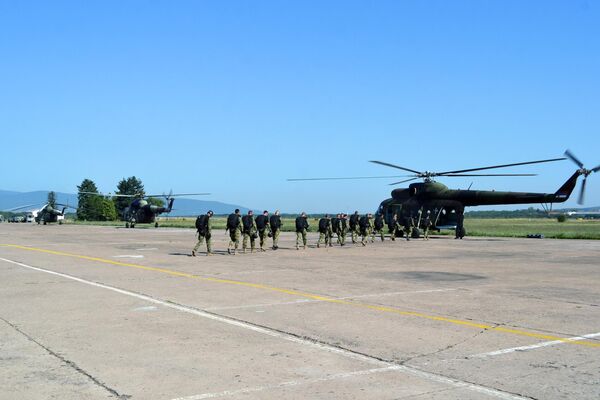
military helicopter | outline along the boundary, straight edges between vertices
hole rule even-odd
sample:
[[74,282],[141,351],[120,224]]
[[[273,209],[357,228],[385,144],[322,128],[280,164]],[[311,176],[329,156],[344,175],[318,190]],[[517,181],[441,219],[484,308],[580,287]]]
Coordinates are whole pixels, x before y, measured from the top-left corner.
[[[132,202],[123,211],[122,218],[125,223],[125,228],[134,228],[136,224],[153,224],[156,229],[159,225],[155,218],[162,213],[171,213],[175,197],[188,196],[210,195],[210,193],[199,193],[173,194],[172,191],[167,195],[145,195],[140,193],[131,195],[127,194],[103,194],[91,192],[78,192],[81,194],[86,194],[99,195],[107,197],[118,197],[133,198]],[[147,199],[152,198],[159,198],[164,196],[167,207],[150,204]]]
[[[412,175],[400,176],[410,178],[389,184],[395,185],[423,178],[423,182],[409,184],[409,188],[395,189],[391,192],[391,198],[382,201],[377,210],[377,214],[382,214],[387,223],[391,225],[393,214],[397,215],[400,222],[409,217],[414,217],[416,227],[413,231],[413,237],[418,238],[426,215],[429,215],[434,229],[455,229],[457,238],[462,238],[467,234],[463,224],[464,207],[486,205],[525,204],[539,203],[549,212],[553,203],[565,202],[570,196],[576,185],[577,180],[580,176],[584,176],[578,202],[583,204],[586,181],[589,175],[600,170],[600,165],[591,169],[586,169],[581,161],[574,156],[568,149],[565,153],[566,157],[457,170],[441,172],[419,171],[389,163],[380,161],[369,162],[413,173]],[[570,158],[579,167],[567,181],[554,193],[536,193],[470,190],[458,190],[450,189],[442,183],[436,182],[433,178],[442,177],[505,176],[535,176],[535,174],[475,174],[471,172],[493,169],[533,164],[561,161]],[[393,178],[398,176],[381,177],[314,178],[288,179],[288,181],[352,179]]]
[[[62,226],[64,220],[65,210],[72,207],[68,205],[57,203],[53,206],[49,203],[45,203],[40,209],[35,209],[27,212],[24,218],[24,222],[31,222],[35,221],[39,224],[47,225],[47,223],[57,223]],[[32,204],[11,209],[10,211],[14,211],[31,207],[36,204]],[[62,210],[56,208],[57,205],[62,207]]]

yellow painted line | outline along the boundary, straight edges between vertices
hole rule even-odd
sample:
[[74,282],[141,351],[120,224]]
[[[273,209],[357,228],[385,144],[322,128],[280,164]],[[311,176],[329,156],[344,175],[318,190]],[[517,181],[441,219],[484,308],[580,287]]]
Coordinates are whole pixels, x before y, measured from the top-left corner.
[[0,246],[75,258],[107,264],[163,273],[170,275],[203,281],[248,287],[282,293],[325,302],[347,305],[355,307],[405,316],[409,316],[476,328],[547,340],[560,341],[565,343],[600,348],[600,343],[591,341],[573,341],[572,339],[508,328],[489,325],[463,320],[425,314],[419,312],[405,311],[390,306],[383,306],[338,299],[304,292],[255,283],[226,279],[206,277],[164,268],[147,266],[76,254],[12,244],[0,244]]

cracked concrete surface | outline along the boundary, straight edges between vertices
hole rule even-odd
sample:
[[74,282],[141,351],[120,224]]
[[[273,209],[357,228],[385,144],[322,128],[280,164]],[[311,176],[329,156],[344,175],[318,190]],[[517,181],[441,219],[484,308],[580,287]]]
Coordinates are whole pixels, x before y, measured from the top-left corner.
[[[293,250],[293,235],[284,234],[280,251],[261,254],[188,258],[194,239],[192,230],[129,230],[104,227],[2,225],[4,242],[111,260],[125,248],[145,248],[144,259],[123,261],[185,274],[181,276],[104,262],[0,246],[2,258],[160,300],[163,305],[0,261],[0,336],[0,380],[3,384],[0,399],[29,398],[136,398],[140,399],[209,398],[268,398],[479,399],[484,398],[593,399],[600,397],[600,347],[567,343],[479,359],[470,355],[539,343],[542,339],[465,325],[452,320],[499,326],[541,335],[568,337],[600,332],[600,273],[599,268],[600,242],[580,241],[466,239],[459,242],[443,238],[422,241],[376,243],[368,247]],[[195,280],[187,275],[254,283],[259,287]],[[223,321],[203,318],[171,308],[170,304],[216,316]],[[285,290],[295,290],[334,299],[329,301],[308,300]],[[297,343],[270,335],[258,334],[253,328],[299,339]],[[226,248],[226,236],[215,233],[215,249]],[[417,313],[411,316],[377,310],[379,306]],[[408,369],[378,370],[377,362]],[[446,319],[423,319],[419,314]],[[600,344],[597,337],[585,341]],[[562,263],[548,261],[560,258]]]

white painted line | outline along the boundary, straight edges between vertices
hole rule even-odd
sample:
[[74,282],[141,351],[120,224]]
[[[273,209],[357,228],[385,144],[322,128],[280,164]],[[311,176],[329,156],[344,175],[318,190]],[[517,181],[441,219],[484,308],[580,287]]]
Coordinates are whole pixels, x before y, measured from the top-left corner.
[[133,258],[137,259],[144,258],[144,256],[142,255],[115,255],[117,256],[113,256],[113,258]]
[[138,249],[134,249],[137,251],[145,251],[154,250],[158,250],[158,248],[140,248]]
[[293,386],[304,385],[334,380],[367,375],[396,370],[401,368],[398,366],[389,366],[391,367],[386,367],[345,373],[333,374],[326,377],[302,380],[282,382],[278,384],[247,388],[235,390],[229,390],[213,393],[208,393],[176,398],[171,400],[198,400],[251,393],[256,392]]
[[523,400],[527,398],[483,386],[447,377],[443,375],[423,371],[417,368],[404,365],[400,365],[365,355],[324,343],[263,327],[230,318],[209,313],[198,309],[161,300],[152,297],[80,278],[70,275],[32,266],[0,257],[0,260],[29,269],[61,277],[95,287],[104,289],[159,305],[179,311],[234,326],[254,332],[310,347],[330,353],[340,355],[348,358],[378,366],[380,368],[389,368],[394,366],[394,370],[406,373],[427,380],[440,383],[459,388],[463,388],[504,400]]
[[143,307],[138,307],[132,310],[135,311],[153,311],[157,310],[157,307],[155,306],[141,306]]
[[564,340],[560,340],[541,342],[536,344],[525,346],[516,347],[504,349],[499,350],[486,353],[482,353],[474,355],[469,356],[468,358],[482,358],[494,356],[516,352],[521,352],[544,347],[563,344],[567,342],[571,342],[583,340],[591,338],[600,337],[600,333],[592,333],[575,337],[567,338]]
[[[291,305],[303,303],[314,303],[323,302],[324,300],[302,299],[288,302],[279,302],[271,303],[255,304],[235,306],[212,307],[205,310],[209,311],[230,310],[235,309],[258,308],[285,305]],[[457,289],[431,289],[433,290],[410,291],[392,292],[373,294],[358,295],[342,297],[331,297],[332,299],[339,300],[347,300],[371,297],[381,297],[397,295],[437,292],[459,290]]]

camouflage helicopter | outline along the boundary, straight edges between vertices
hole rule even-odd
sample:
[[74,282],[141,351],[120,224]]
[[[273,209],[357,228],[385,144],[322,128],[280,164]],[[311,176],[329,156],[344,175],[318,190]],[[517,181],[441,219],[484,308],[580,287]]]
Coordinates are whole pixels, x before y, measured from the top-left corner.
[[[167,195],[163,194],[161,195],[129,194],[110,194],[104,195],[99,193],[89,192],[78,192],[81,194],[86,194],[99,195],[109,197],[121,197],[133,199],[129,205],[123,209],[122,218],[125,223],[125,228],[134,228],[136,224],[153,224],[156,229],[159,225],[155,218],[162,213],[171,213],[175,197],[207,195],[211,193],[198,193],[174,194],[171,192]],[[166,203],[166,207],[152,204],[147,200],[150,198],[159,198],[164,196]]]
[[[382,161],[369,161],[373,163],[413,173],[413,175],[400,176],[410,178],[389,184],[396,185],[422,178],[423,182],[409,184],[409,188],[394,189],[391,193],[391,198],[382,201],[376,212],[382,215],[389,226],[392,222],[392,218],[395,214],[400,222],[409,217],[413,217],[415,221],[415,228],[412,233],[413,237],[418,238],[426,216],[430,217],[434,230],[455,229],[457,238],[462,238],[467,234],[463,224],[464,207],[486,205],[527,204],[540,203],[547,211],[551,210],[553,203],[565,202],[570,196],[576,185],[577,180],[580,176],[584,177],[581,187],[578,203],[583,204],[586,181],[589,175],[600,170],[600,164],[592,169],[586,169],[581,161],[576,158],[568,149],[565,153],[567,157],[490,166],[441,172],[418,171]],[[433,179],[437,177],[509,176],[535,176],[535,174],[474,174],[470,172],[516,166],[551,162],[564,160],[568,157],[579,167],[555,193],[538,193],[470,190],[453,190]],[[301,179],[288,179],[288,181],[350,179],[390,178],[399,176],[382,177],[315,178]]]
[[41,209],[34,213],[34,219],[38,224],[43,223],[44,226],[48,223],[58,223],[60,226],[64,220],[65,210],[68,208],[73,208],[67,205],[56,203],[55,205],[62,206],[62,211],[56,208],[49,204],[45,204]]

